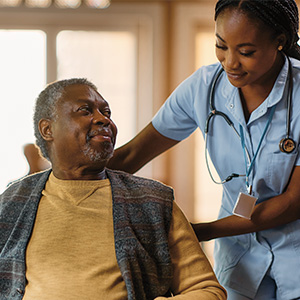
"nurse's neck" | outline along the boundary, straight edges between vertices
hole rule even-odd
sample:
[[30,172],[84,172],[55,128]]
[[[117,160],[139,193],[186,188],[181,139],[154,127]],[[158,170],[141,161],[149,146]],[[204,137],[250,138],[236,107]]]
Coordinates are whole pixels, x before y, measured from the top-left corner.
[[278,76],[284,64],[284,56],[280,54],[277,57],[275,62],[270,70],[264,74],[258,82],[247,85],[239,88],[239,92],[242,105],[246,122],[249,120],[251,113],[263,103],[266,99],[272,90]]
[[275,80],[271,86],[270,84],[268,88],[262,86],[258,86],[255,88],[247,89],[246,87],[244,88],[239,88],[239,93],[243,109],[246,122],[247,123],[253,111],[257,109],[266,99],[270,93],[272,89],[275,82]]
[[252,90],[248,93],[240,88],[239,89],[239,93],[242,106],[246,123],[247,123],[249,119],[252,112],[261,105],[268,96],[271,91],[270,91],[263,93],[257,91],[255,92]]

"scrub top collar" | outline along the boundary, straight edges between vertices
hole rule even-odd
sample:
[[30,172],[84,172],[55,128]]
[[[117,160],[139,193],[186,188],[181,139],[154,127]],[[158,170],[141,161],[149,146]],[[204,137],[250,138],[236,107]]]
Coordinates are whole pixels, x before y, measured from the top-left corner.
[[226,87],[222,89],[222,93],[226,100],[228,99],[225,105],[228,111],[241,125],[245,126],[249,125],[256,120],[266,114],[268,109],[277,104],[281,100],[285,97],[287,97],[287,88],[284,88],[287,86],[288,74],[288,70],[289,66],[287,58],[285,57],[285,61],[283,66],[276,80],[272,90],[268,96],[265,100],[251,115],[249,120],[247,124],[245,122],[243,110],[240,99],[238,88],[234,87],[229,81],[225,72],[222,75],[222,80],[227,80]]

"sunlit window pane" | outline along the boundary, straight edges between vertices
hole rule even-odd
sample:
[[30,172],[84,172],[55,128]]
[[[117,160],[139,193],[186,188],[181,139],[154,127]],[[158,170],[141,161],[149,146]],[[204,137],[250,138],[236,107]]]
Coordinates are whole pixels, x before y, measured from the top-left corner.
[[22,0],[0,0],[0,6],[6,7],[5,6],[9,7],[13,7],[18,6],[22,3]]
[[118,145],[125,143],[135,135],[136,131],[136,39],[135,35],[129,32],[97,32],[75,31],[63,31],[58,34],[57,41],[58,75],[59,79],[75,77],[85,77],[93,82],[98,88],[100,93],[110,104],[112,111],[112,118],[118,126],[119,130],[117,142]]
[[86,5],[92,8],[98,8],[102,9],[106,8],[110,6],[111,2],[110,0],[85,0]]
[[[211,180],[206,167],[204,168],[195,168],[195,179],[197,183],[195,186],[196,190],[195,191],[197,201],[195,210],[197,221],[207,221],[217,217],[218,205],[221,198],[221,192],[222,188],[221,185],[217,185]],[[205,32],[201,31],[196,36],[196,55],[195,59],[196,63],[195,69],[202,66],[217,62],[217,59],[215,55],[215,36],[213,31]],[[206,166],[204,151],[204,143],[202,135],[200,133],[196,135],[196,166]],[[214,176],[218,181],[218,176],[212,164],[210,162],[210,168]],[[202,202],[203,199],[213,199],[209,203],[204,201]],[[214,205],[213,201],[216,201],[215,206]]]
[[38,94],[45,85],[45,36],[44,32],[37,30],[28,31],[26,30],[0,30],[0,64],[1,100],[0,137],[0,192],[2,192],[8,183],[25,175],[28,171],[28,166],[23,154],[23,144],[34,142],[33,131],[33,124],[32,119],[34,102]]
[[31,7],[35,7],[46,8],[50,6],[52,2],[52,0],[26,0],[25,2],[26,6]]
[[[195,218],[196,222],[204,222],[216,219],[221,202],[222,192],[222,185],[218,185],[212,182],[206,167],[203,137],[199,131],[195,133],[195,163],[196,167],[194,176],[195,180]],[[196,55],[195,59],[196,63],[195,68],[198,68],[202,66],[217,62],[215,54],[215,35],[213,31],[204,32],[202,31],[196,35],[195,45],[196,43],[195,51]],[[202,246],[211,263],[213,264],[213,253],[214,241],[204,242]],[[209,165],[215,179],[218,180],[219,178],[212,164],[209,159]]]
[[55,0],[55,4],[60,8],[78,8],[81,4],[81,0]]

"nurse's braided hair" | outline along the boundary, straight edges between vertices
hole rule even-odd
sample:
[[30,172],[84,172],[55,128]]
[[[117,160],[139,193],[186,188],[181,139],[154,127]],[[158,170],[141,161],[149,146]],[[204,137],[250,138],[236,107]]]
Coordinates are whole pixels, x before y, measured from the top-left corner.
[[285,34],[287,41],[282,51],[287,55],[296,58],[300,60],[300,48],[297,42],[299,38],[298,35],[299,23],[298,10],[297,5],[294,0],[218,0],[215,9],[215,21],[219,15],[225,8],[235,7],[243,11],[250,17],[259,19],[273,31],[275,35]]

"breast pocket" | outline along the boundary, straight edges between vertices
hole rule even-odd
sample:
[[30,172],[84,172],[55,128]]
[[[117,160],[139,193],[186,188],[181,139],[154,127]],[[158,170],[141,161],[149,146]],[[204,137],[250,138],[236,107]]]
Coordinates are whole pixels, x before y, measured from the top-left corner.
[[281,194],[284,190],[290,178],[291,173],[294,167],[295,162],[298,155],[298,153],[286,154],[288,153],[274,153],[268,157],[267,174],[267,183],[270,188],[276,193]]

